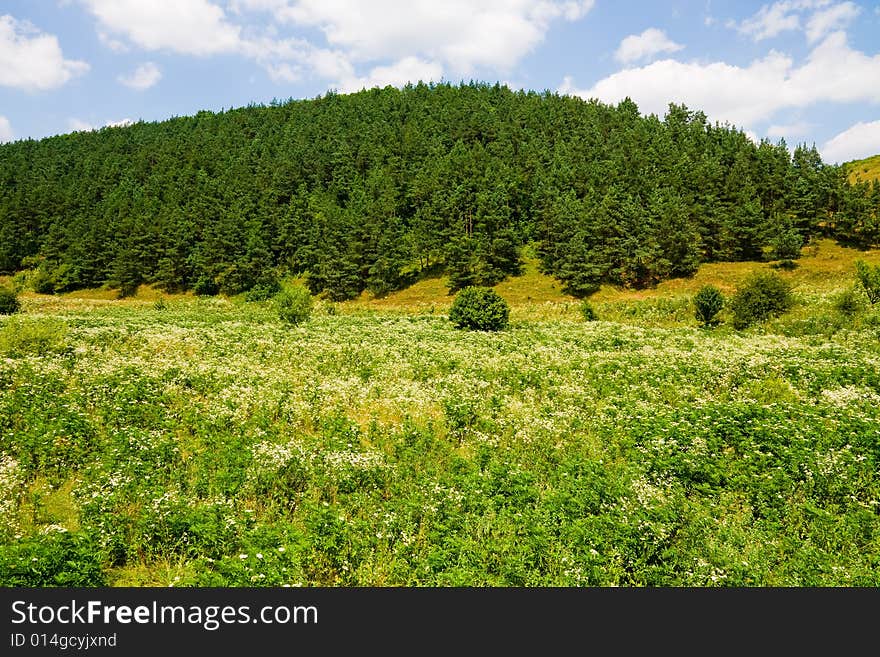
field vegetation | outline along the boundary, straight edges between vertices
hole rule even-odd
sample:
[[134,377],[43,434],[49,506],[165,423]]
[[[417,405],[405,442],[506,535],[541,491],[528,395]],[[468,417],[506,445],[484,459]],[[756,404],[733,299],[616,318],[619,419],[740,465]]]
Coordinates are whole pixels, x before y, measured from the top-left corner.
[[[878,586],[880,578],[880,307],[870,303],[857,280],[855,262],[880,265],[880,252],[851,250],[821,239],[806,246],[795,270],[772,269],[769,262],[705,263],[694,276],[639,290],[605,285],[589,299],[593,313],[587,322],[580,300],[565,294],[527,258],[522,272],[493,287],[511,307],[508,327],[493,332],[457,330],[448,317],[453,298],[442,276],[424,278],[402,291],[341,302],[320,298],[297,321],[285,321],[275,297],[173,295],[142,285],[124,300],[109,288],[50,295],[22,291],[20,311],[0,318],[0,583],[7,585],[431,586],[584,586]],[[791,309],[738,331],[727,303],[705,328],[694,314],[694,295],[709,284],[730,300],[750,277],[762,272],[777,275],[791,288]]]

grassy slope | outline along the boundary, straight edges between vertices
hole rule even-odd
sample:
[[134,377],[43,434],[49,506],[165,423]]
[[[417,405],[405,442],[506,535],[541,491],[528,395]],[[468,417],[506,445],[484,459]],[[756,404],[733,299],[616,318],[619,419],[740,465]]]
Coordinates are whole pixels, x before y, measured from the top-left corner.
[[[732,293],[750,273],[771,268],[769,263],[749,262],[704,263],[694,277],[668,280],[653,288],[642,290],[635,290],[606,285],[590,298],[593,303],[607,305],[661,299],[674,299],[690,296],[705,284],[714,284],[726,294]],[[863,251],[842,247],[831,240],[820,240],[804,249],[797,270],[780,273],[799,289],[821,294],[844,287],[852,281],[855,261],[861,259],[874,264],[880,264],[880,250]],[[527,259],[523,275],[509,278],[496,286],[497,291],[510,303],[515,313],[524,319],[529,318],[551,317],[557,314],[565,314],[578,300],[562,292],[561,282],[539,272],[536,259]],[[343,309],[369,309],[381,311],[444,312],[452,301],[445,284],[445,279],[439,277],[423,280],[404,290],[390,294],[383,298],[374,298],[366,292],[357,300],[342,304]]]
[[868,181],[878,179],[880,179],[880,155],[876,155],[865,159],[854,161],[848,164],[850,182]]
[[[589,299],[593,304],[610,310],[639,303],[680,301],[690,297],[704,284],[714,284],[726,294],[734,292],[744,279],[753,272],[770,269],[770,263],[754,262],[705,263],[693,277],[668,280],[652,288],[637,290],[605,285]],[[820,240],[805,248],[797,269],[790,272],[780,271],[781,275],[793,283],[796,291],[822,295],[852,285],[855,261],[861,259],[873,264],[880,264],[880,250],[861,251],[840,246],[832,240]],[[543,319],[564,318],[576,313],[579,300],[563,292],[561,282],[540,272],[536,258],[527,258],[522,275],[508,278],[497,285],[496,289],[511,305],[514,319]],[[446,313],[454,297],[448,293],[445,276],[424,279],[407,288],[377,299],[365,291],[358,299],[336,305],[341,313],[378,312],[417,314]],[[57,297],[59,303],[75,300],[84,303],[118,303],[115,290],[94,289],[77,291]],[[193,295],[168,295],[149,286],[141,286],[136,296],[123,302],[134,304],[152,303],[161,298],[169,299],[188,297]],[[24,297],[37,296],[26,291]]]

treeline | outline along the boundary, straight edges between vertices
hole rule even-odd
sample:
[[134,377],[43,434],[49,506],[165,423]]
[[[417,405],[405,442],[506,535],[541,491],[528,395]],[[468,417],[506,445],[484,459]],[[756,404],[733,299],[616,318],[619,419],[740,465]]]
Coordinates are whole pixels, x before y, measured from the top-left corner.
[[127,294],[150,282],[170,291],[231,294],[267,286],[285,275],[305,275],[312,293],[326,292],[333,300],[351,298],[366,289],[378,295],[406,285],[423,272],[448,272],[451,288],[493,284],[520,270],[522,247],[534,244],[544,270],[564,281],[567,290],[583,297],[604,281],[638,287],[693,273],[701,261],[759,259],[771,246],[781,254],[822,233],[863,247],[880,243],[880,184],[849,186],[844,168],[825,165],[814,147],[798,146],[792,155],[784,142],[755,144],[734,126],[710,124],[703,113],[672,104],[664,117],[643,116],[629,99],[615,106],[552,93],[514,92],[503,85],[472,84],[417,84],[262,105],[0,145],[0,271],[34,270],[43,288],[59,291],[110,284]]

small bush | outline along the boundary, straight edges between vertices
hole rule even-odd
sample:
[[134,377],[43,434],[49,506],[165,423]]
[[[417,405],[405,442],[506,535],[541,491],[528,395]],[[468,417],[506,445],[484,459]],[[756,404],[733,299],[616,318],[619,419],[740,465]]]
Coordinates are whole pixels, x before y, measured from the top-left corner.
[[211,278],[206,276],[201,276],[195,283],[193,287],[193,292],[198,296],[216,296],[219,292],[219,287],[215,281]]
[[307,288],[300,286],[292,286],[282,289],[275,297],[275,304],[277,308],[280,319],[285,322],[296,325],[307,321],[311,315],[313,304],[312,297]]
[[864,290],[871,304],[873,305],[880,301],[880,265],[871,265],[859,259],[855,264],[857,277],[860,284]]
[[16,293],[13,289],[4,286],[0,286],[0,314],[5,315],[10,315],[19,311],[21,306]]
[[792,229],[781,231],[772,241],[773,256],[775,260],[791,261],[800,258],[803,244],[803,239],[799,233]]
[[771,317],[777,316],[789,310],[793,302],[790,284],[775,273],[769,272],[753,274],[736,293],[731,300],[730,306],[733,316],[733,325],[735,329],[741,330],[756,323],[762,322]]
[[272,298],[281,291],[281,286],[277,279],[272,276],[263,276],[255,283],[253,287],[246,292],[244,297],[246,301],[250,302],[261,301],[266,301]]
[[588,300],[584,300],[580,305],[580,312],[584,320],[589,322],[598,320],[598,316],[593,306]]
[[722,310],[724,303],[724,297],[720,290],[714,286],[710,285],[704,285],[696,294],[693,299],[695,318],[705,327],[713,326],[718,324],[717,314]]
[[863,299],[859,292],[858,288],[850,288],[836,295],[833,299],[833,307],[839,313],[846,316],[853,316],[862,310],[863,306]]
[[28,270],[23,270],[15,273],[10,282],[9,286],[15,293],[19,293],[30,287],[30,281],[32,272]]
[[789,259],[784,259],[777,262],[770,264],[770,267],[774,269],[780,269],[788,271],[791,271],[798,268],[798,263],[793,260]]
[[43,269],[37,269],[31,277],[30,282],[33,291],[39,294],[54,294],[55,290],[55,282],[53,278],[48,272]]
[[469,286],[461,290],[456,296],[452,304],[449,314],[449,319],[457,328],[487,331],[496,331],[504,329],[508,325],[509,317],[509,307],[506,301],[491,288],[475,286]]

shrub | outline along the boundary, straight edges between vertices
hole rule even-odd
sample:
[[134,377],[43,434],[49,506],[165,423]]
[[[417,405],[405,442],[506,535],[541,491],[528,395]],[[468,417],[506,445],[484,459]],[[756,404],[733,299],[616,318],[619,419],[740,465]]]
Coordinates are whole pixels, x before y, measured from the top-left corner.
[[800,234],[795,230],[790,229],[780,232],[772,241],[773,257],[777,260],[790,261],[797,259],[801,256],[801,249],[803,245],[803,240]]
[[469,286],[461,290],[456,296],[452,304],[449,314],[449,319],[457,328],[487,331],[495,331],[503,329],[508,325],[509,317],[509,307],[506,301],[491,288],[475,286]]
[[738,330],[744,329],[753,324],[781,314],[789,310],[793,302],[790,284],[775,273],[769,272],[753,274],[736,293],[731,300],[730,307],[733,314],[733,326]]
[[250,302],[261,301],[265,301],[270,299],[281,291],[281,286],[277,279],[269,275],[260,277],[252,288],[247,291],[244,297],[246,301]]
[[857,260],[855,264],[857,277],[869,300],[872,305],[880,301],[880,265],[871,265],[861,260]]
[[583,317],[585,321],[595,321],[599,318],[593,306],[588,300],[584,300],[580,305],[580,312]]
[[219,291],[219,287],[213,279],[207,276],[201,276],[195,283],[193,287],[194,293],[199,296],[213,296],[217,295]]
[[34,292],[41,294],[54,294],[55,290],[55,282],[53,278],[48,272],[43,269],[37,269],[31,277],[30,283]]
[[856,314],[862,310],[863,305],[863,301],[858,288],[849,288],[836,295],[833,299],[833,306],[836,311],[845,316],[851,316]]
[[774,269],[780,269],[784,270],[791,271],[798,268],[798,263],[791,259],[784,259],[777,262],[770,264],[770,267]]
[[19,311],[21,306],[15,291],[8,287],[0,286],[0,314],[6,315],[10,315]]
[[304,322],[309,319],[313,306],[312,297],[307,288],[300,286],[290,286],[282,289],[275,297],[275,303],[281,320],[290,324],[299,324]]
[[704,327],[708,327],[718,324],[717,316],[723,307],[724,303],[724,297],[720,290],[714,286],[710,285],[704,285],[696,294],[693,299],[695,317]]

